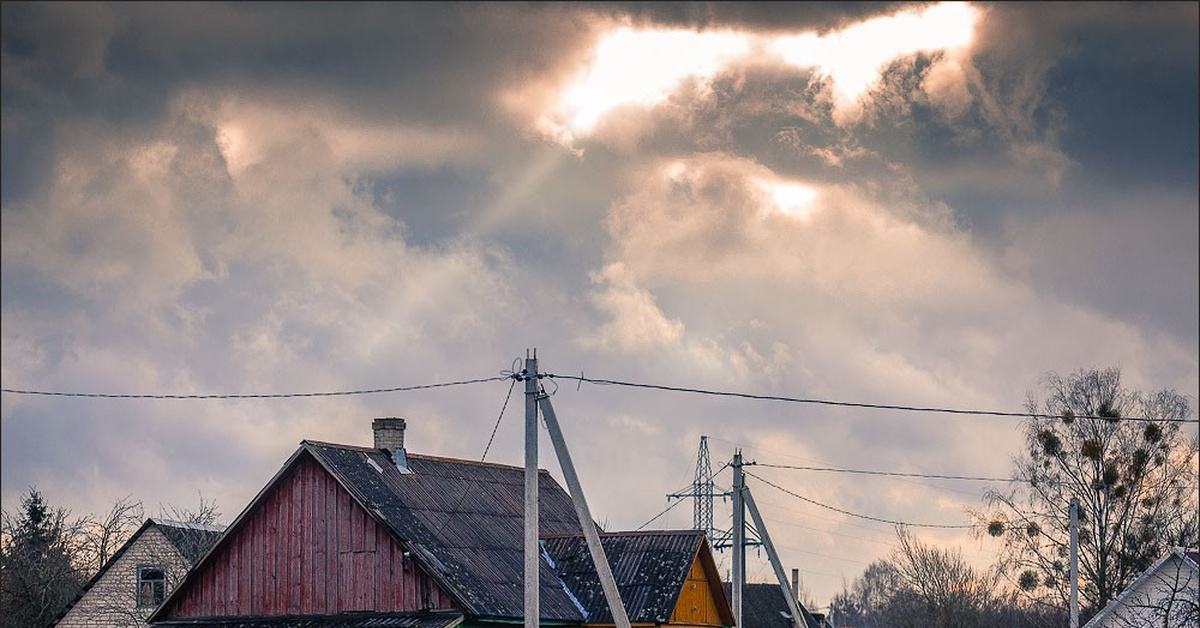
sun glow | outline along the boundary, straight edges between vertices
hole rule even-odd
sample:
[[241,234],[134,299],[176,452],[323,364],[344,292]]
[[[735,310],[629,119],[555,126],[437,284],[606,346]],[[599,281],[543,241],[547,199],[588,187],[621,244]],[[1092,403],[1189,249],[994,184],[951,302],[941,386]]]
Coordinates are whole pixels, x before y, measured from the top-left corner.
[[810,218],[815,210],[814,203],[818,195],[816,189],[808,185],[787,181],[758,179],[754,182],[769,196],[777,211],[785,215],[805,220]]
[[557,117],[569,135],[587,134],[593,130],[601,118],[614,109],[624,105],[650,107],[663,101],[685,80],[692,77],[710,78],[731,61],[748,53],[750,49],[750,38],[744,35],[726,32],[698,32],[683,30],[638,30],[620,28],[605,36],[600,42],[595,52],[594,62],[582,79],[563,94],[559,101]]
[[816,76],[827,78],[833,97],[833,118],[840,124],[855,120],[865,94],[878,82],[881,74],[895,60],[918,53],[943,52],[951,54],[969,47],[980,11],[967,3],[945,3],[871,19],[822,35],[811,33],[777,36],[749,32],[635,29],[626,26],[614,29],[599,39],[588,66],[554,101],[553,110],[537,119],[537,128],[568,146],[577,138],[592,135],[605,117],[622,107],[651,108],[663,102],[688,79],[698,80],[702,86],[737,61],[766,61],[804,68],[815,68]]
[[857,104],[865,92],[877,82],[882,71],[894,60],[920,52],[949,51],[964,48],[971,43],[978,10],[966,3],[942,3],[919,11],[899,13],[889,16],[871,19],[839,31],[820,36],[810,33],[777,39],[770,48],[788,64],[803,67],[816,67],[818,72],[832,81],[836,109],[845,110]]

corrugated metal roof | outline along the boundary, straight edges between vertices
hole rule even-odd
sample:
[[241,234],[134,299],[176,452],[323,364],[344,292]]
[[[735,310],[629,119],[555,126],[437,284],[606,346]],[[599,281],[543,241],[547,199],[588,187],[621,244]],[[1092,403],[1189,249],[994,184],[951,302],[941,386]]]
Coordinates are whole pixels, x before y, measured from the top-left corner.
[[[408,456],[409,473],[401,473],[383,450],[305,441],[302,445],[429,568],[431,575],[475,617],[519,618],[523,616],[524,469],[519,467],[413,455]],[[539,503],[540,535],[582,534],[571,499],[546,471],[539,473]],[[540,612],[542,620],[581,621],[579,609],[562,588],[549,565],[543,559],[540,580]]]
[[181,620],[157,622],[157,626],[188,628],[452,628],[463,622],[462,613],[429,612],[385,614],[350,613],[330,616],[297,616],[243,617],[189,621]]
[[220,526],[197,524],[186,522],[180,522],[156,518],[151,520],[189,563],[193,565],[197,563],[217,541],[225,530],[225,526]]
[[[743,628],[794,628],[785,595],[777,583],[746,583],[743,588]],[[804,617],[805,625],[809,628],[820,628],[820,623],[802,604],[797,603]],[[726,582],[723,587],[727,595],[731,595],[731,584]]]
[[[601,535],[601,543],[610,564],[629,618],[631,622],[665,622],[669,620],[703,538],[702,531],[626,532]],[[605,623],[613,621],[584,537],[578,536],[544,538],[543,545],[555,564],[555,571],[587,611],[587,621]]]

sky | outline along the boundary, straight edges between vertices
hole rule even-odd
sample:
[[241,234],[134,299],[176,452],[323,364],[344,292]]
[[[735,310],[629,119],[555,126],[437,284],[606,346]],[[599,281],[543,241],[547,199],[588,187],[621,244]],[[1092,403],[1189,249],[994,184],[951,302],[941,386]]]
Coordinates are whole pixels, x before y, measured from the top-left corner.
[[[1116,366],[1131,389],[1172,390],[1199,397],[1198,8],[1195,3],[882,4],[878,3],[25,4],[2,3],[2,380],[5,389],[116,394],[246,394],[368,390],[498,377],[535,348],[543,373],[657,385],[870,404],[1020,412],[1047,374]],[[498,381],[408,392],[274,399],[108,399],[2,394],[0,485],[9,512],[31,486],[76,514],[99,512],[128,494],[152,513],[214,499],[229,522],[305,439],[367,446],[372,417],[405,416],[411,452],[479,460],[499,419],[487,461],[522,464],[521,385],[502,414],[511,382]],[[1022,444],[1018,420],[706,396],[561,379],[545,380],[595,517],[611,530],[636,529],[675,502],[666,497],[691,483],[700,435],[708,435],[714,470],[740,451],[760,465],[822,466],[908,473],[1007,477]],[[838,512],[918,524],[965,525],[988,483],[877,477],[760,467],[747,480],[787,569],[796,567],[818,607],[894,544],[892,526]],[[999,548],[963,529],[913,528],[920,538],[987,566]],[[649,527],[691,528],[691,504],[684,502]],[[750,551],[749,577],[764,582],[772,574],[763,552]],[[543,428],[542,465],[561,478]],[[717,499],[717,524],[729,527],[730,505]]]

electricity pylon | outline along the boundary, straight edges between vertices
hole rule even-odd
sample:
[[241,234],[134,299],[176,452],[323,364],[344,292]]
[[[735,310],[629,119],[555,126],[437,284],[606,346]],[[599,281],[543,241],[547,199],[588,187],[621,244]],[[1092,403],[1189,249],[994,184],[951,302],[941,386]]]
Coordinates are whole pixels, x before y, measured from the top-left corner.
[[713,497],[728,497],[732,494],[728,492],[718,492],[714,483],[706,434],[701,436],[696,461],[694,479],[689,492],[668,494],[667,498],[693,498],[693,528],[704,531],[711,546],[715,548],[722,547],[717,542],[729,535],[723,531],[719,532],[715,530],[713,523]]

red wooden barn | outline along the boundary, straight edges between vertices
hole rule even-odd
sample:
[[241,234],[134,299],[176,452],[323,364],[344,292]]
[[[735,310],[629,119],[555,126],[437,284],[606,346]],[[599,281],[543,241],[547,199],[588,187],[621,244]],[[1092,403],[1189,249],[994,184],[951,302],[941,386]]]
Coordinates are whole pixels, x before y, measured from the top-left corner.
[[[305,441],[225,532],[220,540],[148,621],[159,626],[210,626],[228,628],[276,628],[284,626],[334,628],[441,627],[511,623],[523,617],[523,525],[524,471],[520,467],[408,454],[404,448],[404,419],[375,419],[375,447],[360,447]],[[638,624],[731,625],[732,615],[720,587],[712,557],[701,532],[617,533],[602,536],[631,620]],[[544,469],[539,476],[539,533],[545,539],[540,578],[540,622],[545,625],[612,623],[588,558],[583,561],[581,528],[570,498]]]

